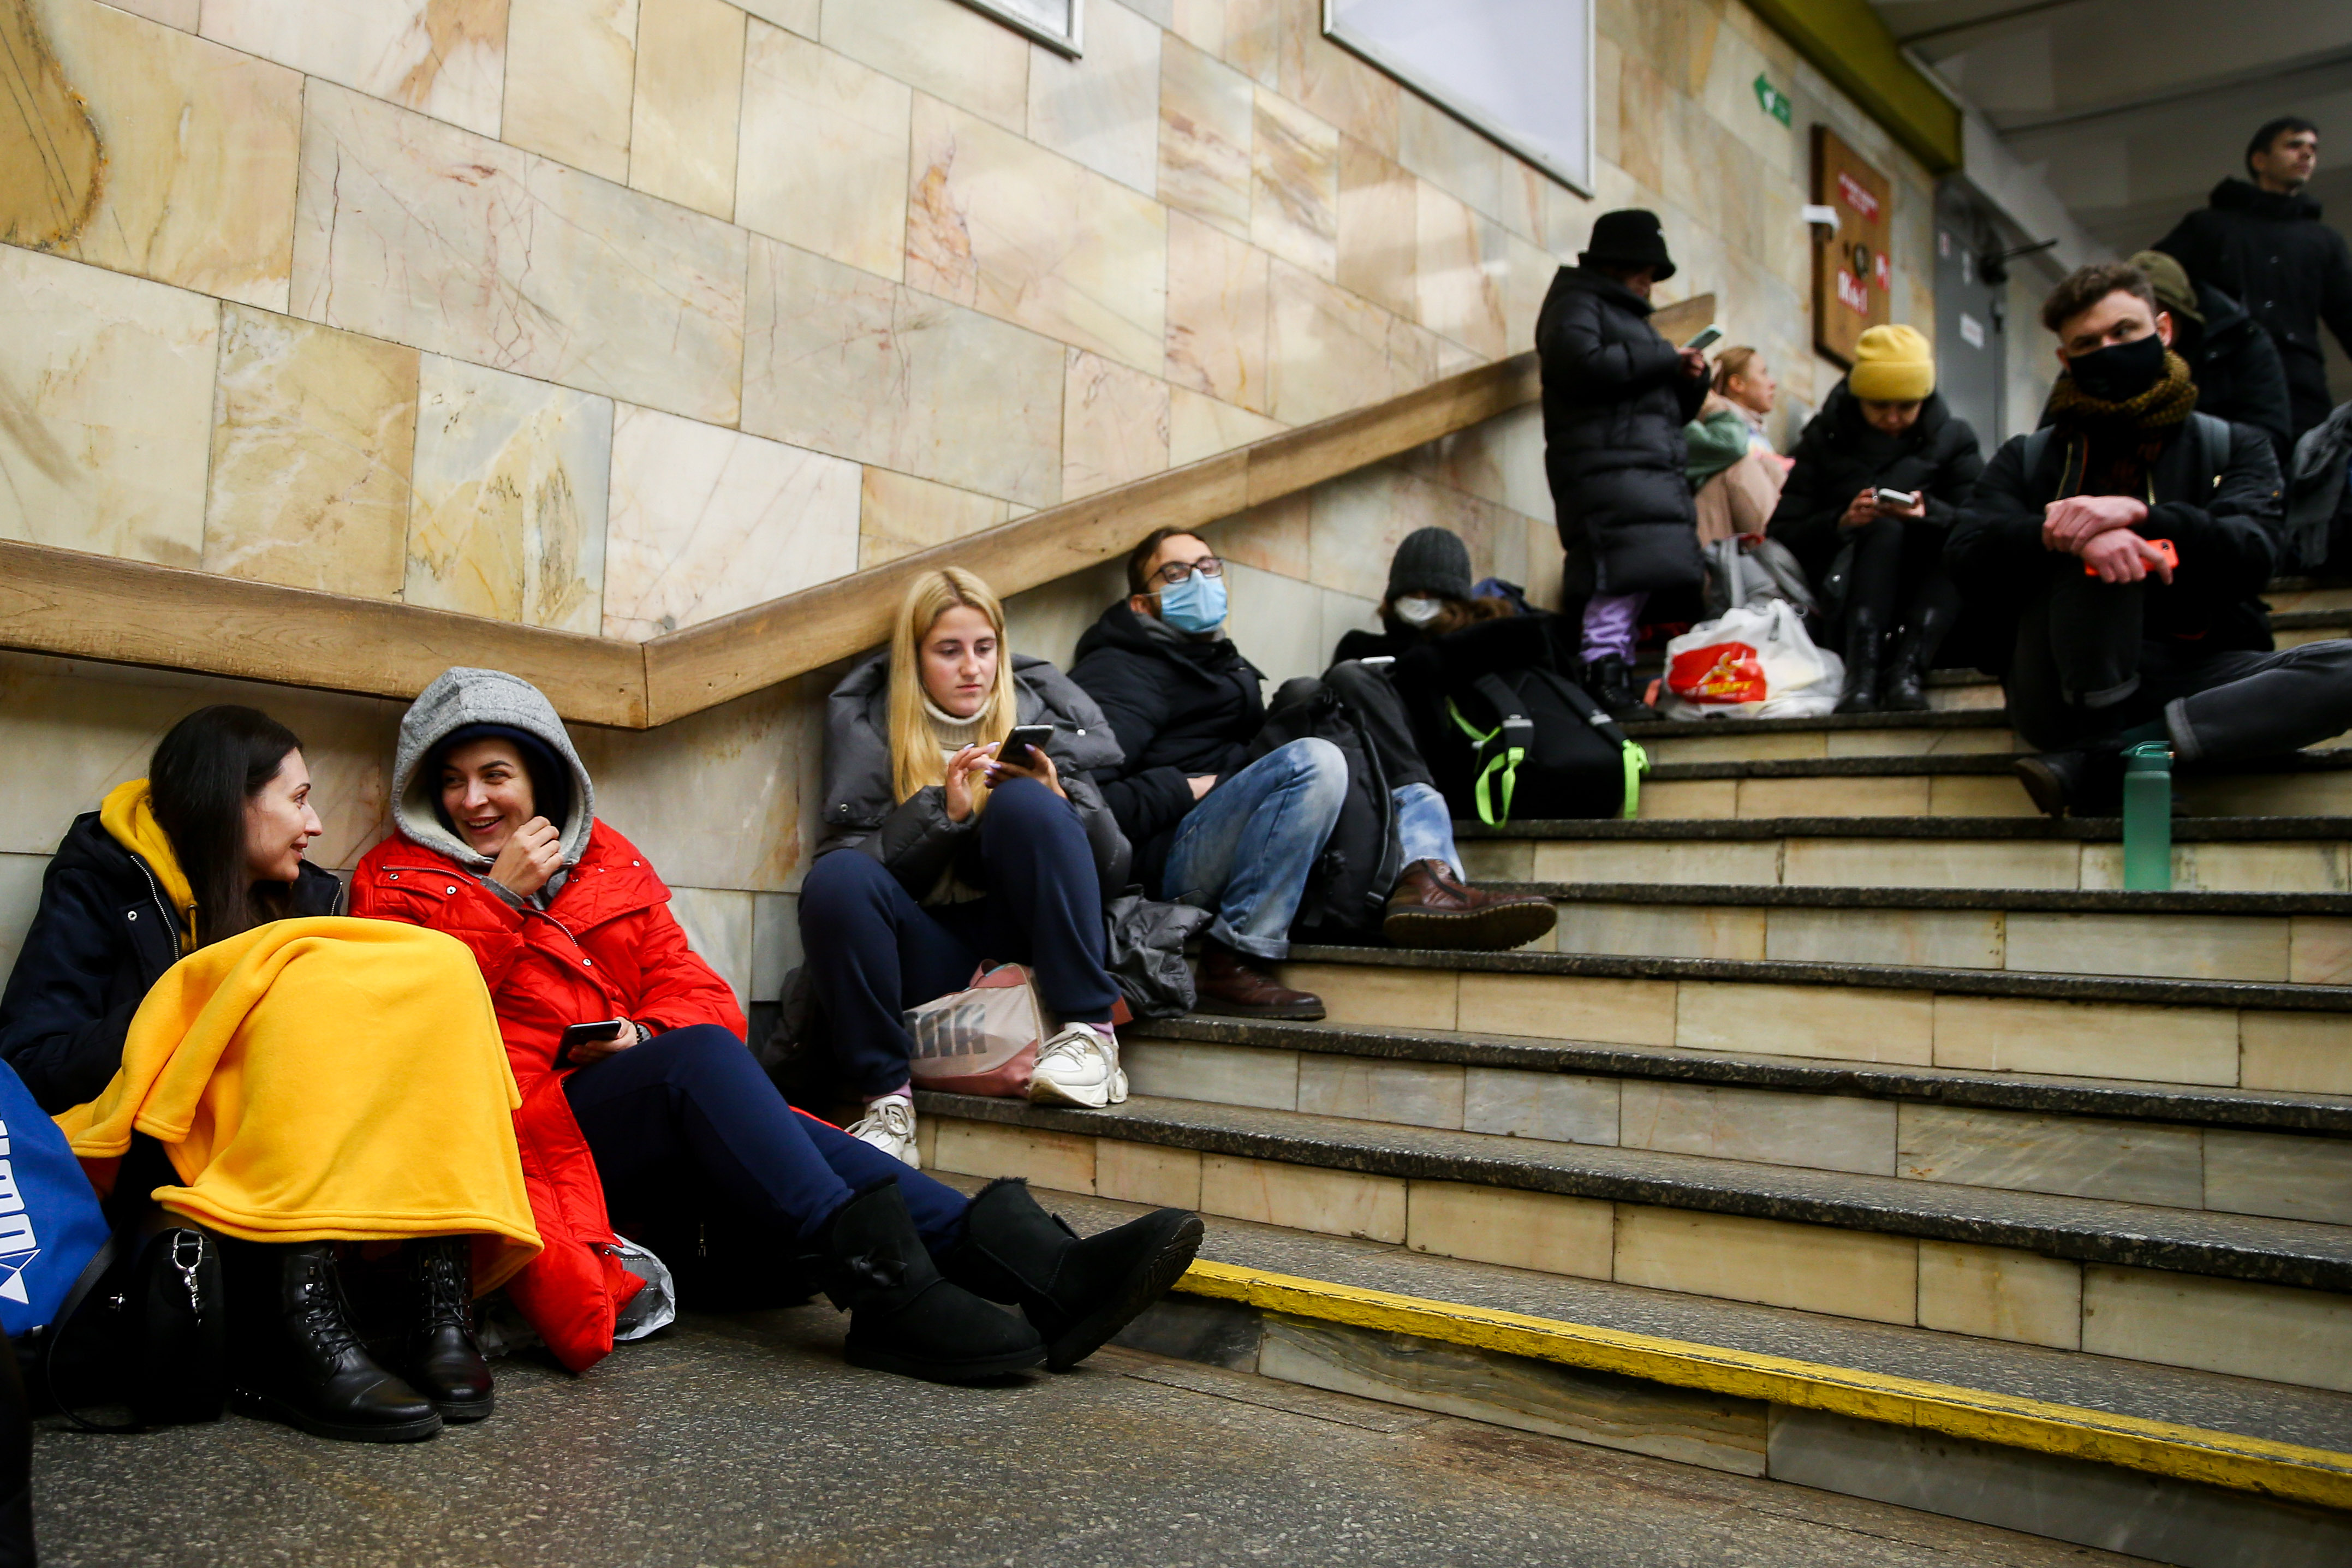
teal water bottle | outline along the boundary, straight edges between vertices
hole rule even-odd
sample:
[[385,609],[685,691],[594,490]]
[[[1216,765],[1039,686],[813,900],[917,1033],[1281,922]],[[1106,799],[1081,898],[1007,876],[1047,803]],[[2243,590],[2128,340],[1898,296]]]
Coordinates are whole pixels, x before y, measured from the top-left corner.
[[2171,841],[2172,750],[2165,742],[2149,742],[2129,747],[2123,754],[2124,766],[2122,832],[2125,890],[2170,892],[2172,885]]

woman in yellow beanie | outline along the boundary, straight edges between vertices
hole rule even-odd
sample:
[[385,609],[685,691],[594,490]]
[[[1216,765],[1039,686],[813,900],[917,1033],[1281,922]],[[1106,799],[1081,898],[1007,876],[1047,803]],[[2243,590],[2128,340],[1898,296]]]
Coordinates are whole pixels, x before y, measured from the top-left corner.
[[[1843,642],[1847,674],[1839,713],[1925,709],[1924,676],[1958,612],[1958,596],[1940,565],[1944,537],[1983,466],[1977,435],[1936,395],[1933,346],[1916,329],[1900,324],[1871,328],[1862,335],[1852,369],[1803,431],[1789,477],[1767,532],[1795,553],[1816,584],[1831,637]],[[1880,499],[1880,491],[1896,492],[1907,500]]]

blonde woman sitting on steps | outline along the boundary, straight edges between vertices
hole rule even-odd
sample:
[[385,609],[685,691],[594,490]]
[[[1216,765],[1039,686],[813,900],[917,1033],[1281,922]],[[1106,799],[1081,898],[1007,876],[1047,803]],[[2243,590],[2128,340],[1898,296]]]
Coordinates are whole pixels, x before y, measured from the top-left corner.
[[[1124,885],[1130,857],[1127,841],[1087,773],[1121,758],[1110,728],[1096,704],[1050,664],[1005,650],[1003,610],[982,580],[953,567],[923,575],[908,591],[889,648],[856,667],[829,698],[825,741],[824,833],[801,895],[800,917],[811,973],[850,1089],[869,1106],[851,1134],[917,1164],[905,1009],[964,988],[982,959],[1032,963],[1046,1003],[1064,1024],[1039,1051],[1032,1099],[1097,1108],[1127,1098],[1111,1019],[1118,993],[1104,966],[1104,898]],[[1018,760],[999,754],[1015,726],[1050,726],[1046,744]]]

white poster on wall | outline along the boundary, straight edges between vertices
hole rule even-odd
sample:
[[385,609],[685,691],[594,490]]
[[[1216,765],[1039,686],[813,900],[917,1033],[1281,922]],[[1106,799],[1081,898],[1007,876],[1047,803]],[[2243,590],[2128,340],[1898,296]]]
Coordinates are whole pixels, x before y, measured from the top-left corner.
[[1583,194],[1591,194],[1593,0],[1324,0],[1326,35]]

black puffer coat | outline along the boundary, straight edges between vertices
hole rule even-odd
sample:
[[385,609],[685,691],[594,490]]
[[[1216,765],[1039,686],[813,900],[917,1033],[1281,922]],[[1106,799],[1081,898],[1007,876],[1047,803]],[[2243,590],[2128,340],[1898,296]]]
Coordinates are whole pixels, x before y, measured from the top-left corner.
[[1845,537],[1837,521],[1860,490],[1868,486],[1925,494],[1926,525],[1948,528],[1984,468],[1979,440],[1968,423],[1952,414],[1939,393],[1928,396],[1912,427],[1891,436],[1869,425],[1843,379],[1802,432],[1780,499],[1768,528],[1768,535],[1791,549],[1817,586],[1834,559]]
[[1676,350],[1649,324],[1650,304],[1612,278],[1587,269],[1564,267],[1557,274],[1539,314],[1536,340],[1541,365],[1547,467],[1561,542],[1568,554],[1567,584],[1570,596],[1696,588],[1704,577],[1683,430],[1705,401],[1706,382],[1685,374]]
[[1134,850],[1136,876],[1154,896],[1175,830],[1195,804],[1188,778],[1207,775],[1227,778],[1249,764],[1249,745],[1264,724],[1263,675],[1222,635],[1207,642],[1181,637],[1156,622],[1148,623],[1123,601],[1111,606],[1079,641],[1069,677],[1100,706],[1124,756],[1118,765],[1096,771],[1094,779]]
[[[9,1062],[44,1110],[55,1113],[96,1098],[117,1072],[131,1019],[150,988],[179,958],[183,930],[144,861],[116,840],[91,812],[77,817],[46,871],[39,905],[0,1001],[0,1059]],[[293,908],[300,915],[333,915],[343,909],[344,887],[333,874],[306,862],[294,886]]]
[[[925,896],[974,834],[982,819],[977,812],[960,824],[947,818],[943,787],[924,788],[904,801],[896,801],[889,735],[889,660],[882,652],[852,669],[828,698],[824,760],[824,813],[815,856],[852,847],[877,857],[917,899]],[[1098,706],[1048,661],[1028,655],[1012,655],[1018,724],[1047,724],[1053,730],[1045,747],[1088,840],[1106,899],[1121,891],[1129,877],[1129,847],[1089,773],[1118,763],[1119,748]]]
[[2154,247],[2176,257],[2194,280],[2215,287],[2235,297],[2271,337],[2282,355],[2293,403],[2295,435],[2326,419],[2331,408],[2319,329],[2323,321],[2347,351],[2352,351],[2352,253],[2342,235],[2321,223],[2321,204],[2306,197],[2267,192],[2242,179],[2222,180],[2209,195],[2209,206],[2190,212]]
[[2284,364],[2275,344],[2236,298],[2202,282],[2195,284],[2204,324],[2176,323],[2196,338],[2193,345],[2177,337],[2176,349],[2187,348],[2183,358],[2199,390],[2198,409],[2213,416],[2256,428],[2271,440],[2284,471],[2289,465],[2294,442],[2292,402]]

